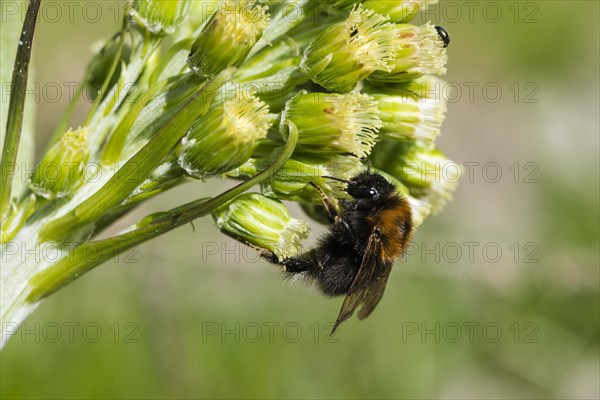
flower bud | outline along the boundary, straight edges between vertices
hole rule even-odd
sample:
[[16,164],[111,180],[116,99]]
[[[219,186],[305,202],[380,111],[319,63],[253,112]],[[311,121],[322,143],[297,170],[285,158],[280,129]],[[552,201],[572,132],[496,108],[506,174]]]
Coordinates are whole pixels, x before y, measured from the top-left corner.
[[219,229],[226,234],[235,238],[269,250],[276,254],[279,259],[290,257],[299,253],[301,248],[301,241],[308,236],[308,226],[304,221],[292,218],[284,204],[279,201],[257,193],[247,193],[239,196],[232,201],[216,209],[212,214]]
[[396,32],[397,35],[395,39],[400,47],[391,63],[391,71],[379,71],[372,74],[368,79],[374,82],[406,82],[420,77],[426,74],[442,75],[446,73],[447,54],[444,41],[435,27],[430,22],[422,26],[418,26],[407,24],[398,24]]
[[131,13],[138,24],[153,34],[164,34],[168,35],[172,34],[185,17],[189,8],[190,0],[136,0],[133,4],[133,9]]
[[382,127],[379,132],[380,136],[398,140],[419,141],[432,146],[439,133],[446,111],[445,99],[427,95],[435,91],[434,86],[440,84],[436,78],[426,77],[414,81],[406,83],[379,87],[369,87],[365,89],[378,103],[378,108],[382,123]]
[[82,183],[84,176],[84,169],[89,157],[89,151],[87,141],[87,130],[85,127],[74,131],[68,130],[56,143],[51,146],[38,165],[35,171],[30,185],[34,193],[47,199],[61,198],[66,196],[73,192]]
[[345,184],[336,180],[325,178],[331,176],[343,179],[349,179],[357,174],[360,168],[360,160],[354,157],[337,157],[335,161],[329,164],[314,164],[293,159],[288,160],[282,168],[276,172],[272,178],[261,185],[262,193],[268,196],[272,196],[285,200],[295,201],[304,203],[321,204],[322,200],[317,190],[310,184],[311,182],[316,185],[331,198],[346,197]]
[[411,209],[412,220],[413,224],[413,229],[415,229],[421,225],[428,216],[432,214],[432,206],[428,200],[424,199],[418,199],[409,195],[407,198]]
[[269,24],[269,17],[266,7],[259,6],[248,0],[224,0],[205,26],[193,44],[188,59],[188,65],[197,75],[210,77],[231,66],[239,66],[244,60]]
[[401,181],[409,190],[412,197],[428,202],[431,206],[431,213],[438,213],[446,203],[450,200],[462,173],[460,165],[448,159],[438,150],[429,148],[417,143],[403,142],[396,142],[388,140],[383,140],[377,145],[372,154],[372,160],[375,166],[387,172]]
[[194,123],[183,140],[178,152],[180,165],[189,175],[201,179],[237,168],[249,159],[258,140],[265,137],[270,126],[267,106],[255,96],[242,95],[237,91],[235,96],[224,101],[217,101],[212,104],[208,112]]
[[410,20],[421,10],[425,9],[430,5],[437,3],[439,0],[390,0],[368,0],[363,2],[363,6],[376,12],[389,17],[392,22],[406,22]]
[[377,105],[373,98],[367,95],[355,92],[344,94],[330,93],[309,93],[302,91],[289,100],[283,113],[282,122],[290,120],[298,127],[299,137],[295,153],[307,156],[324,156],[349,153],[361,158],[368,156],[377,138],[376,132],[381,126],[381,121],[378,114]]
[[[272,112],[280,112],[284,107],[286,102],[289,98],[291,93],[295,90],[297,86],[305,83],[309,79],[299,70],[298,65],[299,61],[295,58],[290,58],[286,60],[273,63],[269,63],[269,68],[261,73],[259,76],[254,76],[240,79],[236,76],[234,79],[242,85],[252,85],[256,90],[256,94],[259,98],[267,103]],[[247,68],[245,63],[243,68]]]
[[394,59],[398,47],[396,43],[397,33],[394,24],[389,23],[386,17],[359,6],[353,10],[345,21],[333,24],[322,31],[313,42],[307,45],[301,65],[301,70],[315,82],[330,91],[345,92],[351,91],[355,87],[357,82],[369,76],[375,71],[391,71],[391,63]]
[[[99,92],[111,69],[112,64],[119,51],[119,37],[116,36],[106,41],[99,41],[93,45],[94,56],[87,67],[87,79],[86,92],[94,101],[100,93]],[[109,88],[115,85],[121,75],[121,69],[124,64],[128,64],[131,57],[131,46],[126,41],[123,45],[120,57],[120,61],[117,65],[110,82],[108,86]]]

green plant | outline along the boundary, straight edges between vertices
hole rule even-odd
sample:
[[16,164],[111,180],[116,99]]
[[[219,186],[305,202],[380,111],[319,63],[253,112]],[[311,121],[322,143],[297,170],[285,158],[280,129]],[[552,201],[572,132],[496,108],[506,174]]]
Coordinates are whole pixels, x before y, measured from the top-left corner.
[[[308,184],[313,181],[334,198],[345,197],[344,186],[325,177],[349,178],[358,173],[367,157],[410,198],[416,226],[446,203],[453,191],[459,171],[457,165],[448,180],[447,167],[450,163],[434,146],[445,111],[444,101],[429,96],[439,81],[430,75],[445,73],[446,49],[433,24],[417,26],[406,23],[421,8],[435,1],[400,1],[380,2],[296,0],[266,1],[234,0],[210,1],[133,1],[124,16],[122,30],[107,41],[90,62],[84,78],[86,84],[98,86],[97,98],[81,127],[68,128],[73,105],[67,110],[26,188],[19,188],[13,178],[20,141],[30,51],[39,0],[31,0],[16,58],[7,127],[3,134],[1,215],[2,233],[1,322],[21,323],[45,297],[116,254],[212,212],[220,229],[229,234],[244,231],[247,240],[283,256],[296,253],[307,231],[304,223],[291,217],[281,200],[298,201],[312,218],[321,218],[320,195]],[[166,211],[151,214],[121,233],[99,240],[98,234],[141,203],[189,179],[205,179],[221,175],[242,182],[213,198],[201,198]],[[20,250],[52,245],[59,256],[49,260]],[[243,194],[259,183],[261,194]],[[245,207],[242,214],[234,212],[236,206]]]

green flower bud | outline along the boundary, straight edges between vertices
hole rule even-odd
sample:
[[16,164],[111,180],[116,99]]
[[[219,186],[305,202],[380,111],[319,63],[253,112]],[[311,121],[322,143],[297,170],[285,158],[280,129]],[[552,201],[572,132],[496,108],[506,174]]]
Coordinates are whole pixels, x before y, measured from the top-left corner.
[[289,100],[282,116],[282,121],[290,120],[297,126],[299,134],[298,144],[295,153],[307,156],[325,156],[339,154],[352,154],[360,158],[368,157],[377,137],[376,131],[382,126],[378,113],[376,101],[368,95],[355,92],[344,94],[330,93],[308,93],[302,90],[293,98]]
[[74,131],[68,130],[47,152],[38,165],[35,171],[30,185],[32,190],[38,195],[48,199],[61,198],[66,196],[73,192],[82,183],[84,176],[84,169],[89,157],[89,151],[87,141],[87,130],[85,127]]
[[389,17],[392,22],[406,22],[410,20],[421,10],[425,9],[430,5],[437,3],[439,0],[403,0],[399,1],[377,0],[368,0],[363,2],[363,7],[373,10],[378,13],[389,16]]
[[358,174],[361,166],[360,160],[354,157],[339,157],[328,164],[314,164],[293,159],[288,160],[284,166],[274,174],[272,178],[261,185],[263,194],[287,200],[305,203],[321,204],[321,197],[317,190],[310,184],[311,182],[316,185],[331,198],[347,197],[345,190],[346,184],[326,177],[330,176],[342,179],[349,179]]
[[396,41],[400,47],[391,63],[392,68],[391,71],[379,71],[372,74],[368,79],[374,82],[406,82],[420,77],[426,74],[442,75],[446,73],[447,54],[444,42],[433,24],[429,23],[422,26],[418,26],[407,24],[397,24],[397,31]]
[[290,37],[284,37],[264,48],[249,59],[240,67],[233,79],[243,86],[256,87],[256,95],[268,104],[271,112],[281,112],[293,91],[297,91],[297,86],[304,84],[310,79],[300,70],[299,65],[301,61],[299,44]]
[[353,10],[345,21],[331,25],[320,33],[315,40],[307,46],[300,68],[316,83],[331,91],[344,92],[350,91],[355,88],[357,82],[369,76],[375,71],[391,71],[391,63],[394,59],[398,47],[396,40],[398,34],[394,25],[388,22],[387,18],[370,10],[365,9],[359,6]]
[[239,196],[232,201],[216,209],[212,214],[219,229],[228,235],[273,252],[281,259],[293,256],[299,253],[301,249],[301,241],[308,236],[308,226],[304,221],[292,218],[284,204],[277,200],[255,193],[247,193]]
[[428,216],[432,214],[432,206],[430,202],[426,199],[419,199],[408,195],[408,200],[411,210],[412,220],[414,229],[420,226]]
[[395,142],[388,140],[383,140],[375,147],[371,158],[375,166],[387,172],[401,181],[409,189],[411,196],[430,203],[432,213],[438,213],[448,201],[450,201],[462,174],[462,169],[460,165],[448,159],[439,150],[426,147],[417,143],[401,142]]
[[260,165],[256,158],[251,158],[239,167],[226,172],[223,177],[239,180],[248,180],[260,172],[259,168],[262,164]]
[[236,81],[243,85],[252,85],[256,90],[256,94],[259,98],[267,103],[272,112],[280,112],[284,107],[286,102],[289,98],[291,93],[295,90],[298,85],[306,83],[307,77],[300,70],[298,66],[299,59],[294,58],[290,58],[273,64],[269,64],[270,68],[258,77]]
[[249,159],[258,140],[265,137],[270,126],[268,107],[255,96],[242,95],[239,91],[234,96],[224,101],[216,101],[210,108],[208,112],[194,123],[183,140],[178,152],[180,166],[191,176],[202,179],[234,169],[245,163]]
[[137,23],[153,34],[172,34],[185,17],[189,8],[190,0],[136,0],[133,4],[133,9],[131,13]]
[[428,95],[435,90],[434,86],[440,82],[436,78],[426,77],[412,82],[382,87],[369,87],[364,89],[378,101],[379,114],[383,125],[379,132],[381,136],[398,140],[419,141],[432,146],[439,133],[446,111],[446,103],[443,99]]
[[269,24],[269,16],[267,12],[267,8],[255,5],[249,0],[223,0],[218,9],[204,27],[200,34],[193,44],[188,59],[188,65],[197,75],[210,77],[229,67],[241,65],[253,47]]
[[[94,55],[87,68],[87,81],[88,85],[86,88],[88,95],[94,100],[96,99],[108,74],[111,70],[111,66],[115,57],[117,56],[119,45],[119,37],[115,36],[107,41],[100,41],[93,45]],[[116,84],[120,77],[123,64],[128,64],[131,57],[131,47],[128,43],[124,43],[120,57],[121,62],[117,66],[115,71],[108,86],[109,89]],[[130,37],[126,35],[126,41]]]

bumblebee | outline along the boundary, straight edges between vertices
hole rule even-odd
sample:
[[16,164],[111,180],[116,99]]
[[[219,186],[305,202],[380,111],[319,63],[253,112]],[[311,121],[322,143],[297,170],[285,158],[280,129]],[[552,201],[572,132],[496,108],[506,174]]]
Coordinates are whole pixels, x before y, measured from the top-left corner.
[[393,263],[401,257],[410,240],[413,229],[411,210],[407,199],[398,193],[395,186],[378,173],[371,172],[370,168],[348,181],[331,177],[347,184],[346,191],[351,199],[339,201],[339,208],[317,185],[311,184],[320,193],[323,205],[331,224],[330,230],[319,241],[316,247],[300,255],[280,260],[273,254],[262,253],[267,260],[283,266],[284,272],[290,276],[302,276],[315,280],[320,290],[325,294],[331,296],[346,295],[331,334],[334,334],[340,324],[352,316],[359,305],[362,306],[357,316],[361,320],[369,316],[382,298]]

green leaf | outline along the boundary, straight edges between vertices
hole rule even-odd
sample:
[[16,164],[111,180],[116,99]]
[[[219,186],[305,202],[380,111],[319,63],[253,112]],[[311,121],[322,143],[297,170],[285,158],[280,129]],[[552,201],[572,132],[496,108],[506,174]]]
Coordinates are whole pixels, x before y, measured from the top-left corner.
[[[0,80],[4,94],[0,100],[0,148],[3,148],[5,139],[8,115],[10,90],[15,57],[23,22],[21,10],[26,9],[28,1],[15,1],[3,8],[2,23],[0,27],[0,69]],[[27,185],[24,171],[33,169],[34,155],[34,120],[36,108],[35,97],[30,95],[26,98],[23,122],[17,159],[18,170],[13,181],[12,195],[16,197],[22,194]],[[30,64],[29,71],[28,92],[34,92],[35,77],[32,64]]]

